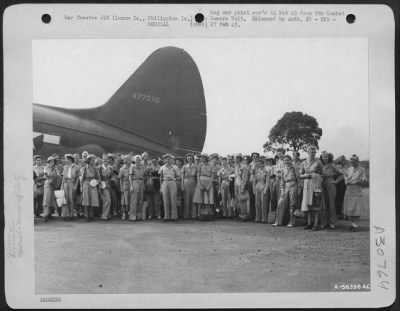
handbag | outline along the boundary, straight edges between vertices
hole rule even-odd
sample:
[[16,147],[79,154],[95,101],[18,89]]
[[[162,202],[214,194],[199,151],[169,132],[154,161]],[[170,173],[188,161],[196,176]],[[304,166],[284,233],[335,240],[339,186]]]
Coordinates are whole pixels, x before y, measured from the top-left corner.
[[320,207],[322,202],[322,193],[319,191],[314,191],[313,193],[312,202],[312,206],[315,207]]
[[64,191],[63,189],[59,190],[55,190],[54,193],[56,199],[57,205],[58,207],[62,207],[63,205],[67,204]]

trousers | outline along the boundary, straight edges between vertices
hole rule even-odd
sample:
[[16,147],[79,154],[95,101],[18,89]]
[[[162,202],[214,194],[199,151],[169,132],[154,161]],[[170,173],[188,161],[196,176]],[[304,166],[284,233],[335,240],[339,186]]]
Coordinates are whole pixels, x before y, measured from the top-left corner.
[[100,189],[100,194],[102,202],[102,208],[101,219],[102,219],[106,220],[111,218],[111,193],[109,188],[107,187],[103,189]]
[[336,196],[336,186],[331,180],[327,180],[322,182],[322,191],[323,207],[321,211],[321,225],[324,226],[329,224],[330,225],[335,225],[336,223],[336,206],[335,202]]
[[223,216],[226,217],[233,217],[234,215],[231,203],[232,199],[229,187],[229,181],[223,180],[221,184],[221,190],[220,188],[221,193],[222,203],[222,208]]
[[185,178],[184,181],[184,189],[183,193],[184,203],[184,213],[183,217],[186,219],[190,219],[191,218],[195,219],[197,216],[197,208],[196,204],[193,203],[193,199],[196,186],[196,182],[195,178]]
[[266,222],[267,220],[267,211],[266,204],[265,200],[266,198],[264,194],[265,184],[261,183],[257,183],[254,190],[255,190],[255,221],[260,222],[258,221]]
[[164,218],[165,220],[174,219],[174,220],[178,218],[177,211],[176,199],[177,197],[177,189],[176,182],[172,180],[170,181],[164,180],[161,187],[162,194],[163,198],[164,208]]
[[143,210],[144,188],[144,184],[143,180],[132,180],[133,190],[131,194],[131,199],[129,213],[129,219],[131,220],[135,220],[139,219],[144,220],[146,219],[146,214],[144,210]]
[[75,205],[76,203],[76,192],[74,189],[75,184],[71,179],[68,179],[64,180],[64,192],[66,200],[66,204],[62,208],[62,216],[65,217],[72,217],[74,216],[74,212],[76,209]]

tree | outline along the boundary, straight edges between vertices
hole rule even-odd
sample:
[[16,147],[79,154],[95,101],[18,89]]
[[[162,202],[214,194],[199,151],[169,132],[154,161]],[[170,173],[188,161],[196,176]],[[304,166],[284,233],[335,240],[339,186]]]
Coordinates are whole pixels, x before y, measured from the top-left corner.
[[279,148],[283,148],[289,151],[294,151],[307,150],[308,146],[315,145],[318,149],[318,141],[322,135],[322,130],[319,126],[317,120],[313,117],[301,112],[294,111],[290,112],[286,112],[283,116],[270,131],[268,141],[263,146],[266,151],[276,150]]

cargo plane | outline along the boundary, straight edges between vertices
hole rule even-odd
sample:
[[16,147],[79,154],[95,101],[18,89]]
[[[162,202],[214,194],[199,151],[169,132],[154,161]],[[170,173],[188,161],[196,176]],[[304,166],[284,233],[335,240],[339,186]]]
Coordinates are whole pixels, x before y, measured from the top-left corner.
[[207,123],[204,91],[200,73],[194,61],[188,53],[182,49],[174,47],[163,47],[153,52],[143,63],[111,97],[106,103],[95,108],[81,109],[72,109],[33,104],[33,137],[34,153],[46,156],[52,154],[79,153],[84,150],[99,155],[110,152],[130,152],[139,153],[146,151],[153,155],[160,155],[166,153],[170,153],[181,156],[189,152],[201,152],[205,141]]

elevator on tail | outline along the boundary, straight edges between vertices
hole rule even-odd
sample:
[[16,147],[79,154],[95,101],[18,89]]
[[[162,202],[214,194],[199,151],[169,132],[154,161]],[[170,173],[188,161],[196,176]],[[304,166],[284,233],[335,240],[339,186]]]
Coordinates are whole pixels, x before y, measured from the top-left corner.
[[61,154],[68,153],[79,153],[84,150],[99,155],[110,152],[133,152],[137,153],[146,151],[153,155],[160,155],[166,153],[170,153],[181,156],[189,152],[201,152],[205,141],[207,123],[204,91],[200,73],[194,61],[188,53],[182,49],[174,47],[164,47],[153,52],[104,105],[95,108],[83,109],[70,109],[33,104],[33,137],[34,153],[46,156],[55,153]]

